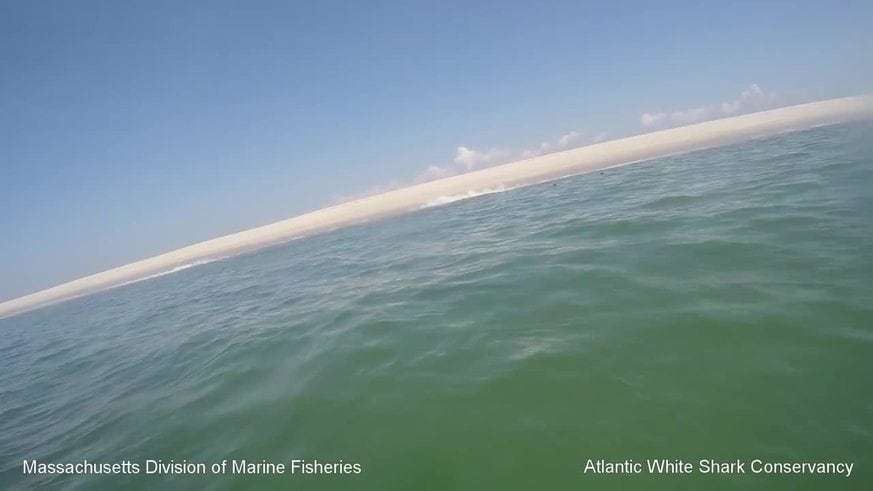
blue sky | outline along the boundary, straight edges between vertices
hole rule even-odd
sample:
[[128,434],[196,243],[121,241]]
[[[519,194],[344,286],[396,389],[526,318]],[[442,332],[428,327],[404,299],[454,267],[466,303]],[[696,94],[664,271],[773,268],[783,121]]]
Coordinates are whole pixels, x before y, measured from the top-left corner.
[[873,90],[871,2],[413,2],[122,2],[2,1],[0,13],[0,299],[6,299],[195,242],[285,218],[361,193],[413,182],[431,167],[431,175],[497,163],[520,156],[644,131],[641,118],[648,112],[650,126],[677,124],[681,118],[714,118],[722,108],[739,107],[742,112],[761,106],[857,94]]

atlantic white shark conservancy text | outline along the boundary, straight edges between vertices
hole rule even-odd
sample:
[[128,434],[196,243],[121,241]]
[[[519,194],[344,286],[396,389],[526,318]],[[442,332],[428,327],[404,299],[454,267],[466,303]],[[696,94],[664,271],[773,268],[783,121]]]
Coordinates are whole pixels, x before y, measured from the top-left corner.
[[851,476],[854,466],[854,462],[775,462],[756,458],[749,460],[738,459],[727,461],[711,459],[701,459],[697,461],[692,461],[677,459],[656,459],[613,461],[602,459],[588,459],[584,467],[584,473],[599,474],[736,474],[826,474],[842,475],[847,478]]

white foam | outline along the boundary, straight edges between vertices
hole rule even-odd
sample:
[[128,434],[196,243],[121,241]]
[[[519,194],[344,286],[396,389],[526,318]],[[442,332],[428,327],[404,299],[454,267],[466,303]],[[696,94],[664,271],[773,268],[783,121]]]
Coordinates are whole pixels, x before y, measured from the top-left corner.
[[231,257],[232,256],[224,256],[220,257],[203,259],[180,265],[168,270],[163,271],[139,278],[133,279],[115,286],[124,286],[160,277],[202,265],[210,263]]
[[507,186],[500,185],[493,188],[486,188],[479,190],[470,190],[464,193],[437,197],[428,201],[419,207],[419,209],[431,208],[475,197],[480,196],[508,191],[522,187],[521,185],[511,186],[507,187]]
[[525,185],[680,153],[707,148],[814,126],[863,119],[873,119],[873,94],[817,102],[712,121],[609,141],[471,172],[395,190],[304,214],[282,221],[195,244],[0,303],[0,318],[84,294],[101,290],[139,278],[171,273],[195,265],[206,258],[236,254],[325,230],[429,206],[437,206],[490,193],[506,191],[514,186]]

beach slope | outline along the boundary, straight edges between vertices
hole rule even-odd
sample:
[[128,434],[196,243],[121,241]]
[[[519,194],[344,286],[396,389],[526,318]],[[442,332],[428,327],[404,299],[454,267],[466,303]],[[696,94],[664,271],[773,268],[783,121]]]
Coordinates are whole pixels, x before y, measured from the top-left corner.
[[109,288],[202,261],[254,249],[293,238],[374,218],[414,210],[440,199],[490,189],[531,184],[557,178],[699,149],[709,148],[755,138],[822,125],[873,118],[873,94],[804,104],[638,135],[528,159],[400,189],[318,210],[278,222],[199,243],[82,278],[18,298],[0,303],[0,318],[60,301]]

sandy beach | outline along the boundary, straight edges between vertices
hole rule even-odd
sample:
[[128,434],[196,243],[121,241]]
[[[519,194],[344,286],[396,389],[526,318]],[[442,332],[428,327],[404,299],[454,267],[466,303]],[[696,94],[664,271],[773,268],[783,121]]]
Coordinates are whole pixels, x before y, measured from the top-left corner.
[[412,186],[318,210],[275,223],[199,243],[102,272],[8,301],[0,303],[0,318],[63,300],[105,289],[208,258],[216,258],[368,219],[414,210],[436,199],[490,189],[528,184],[693,150],[713,147],[759,137],[826,124],[873,118],[873,94],[799,105],[644,134],[550,154]]

